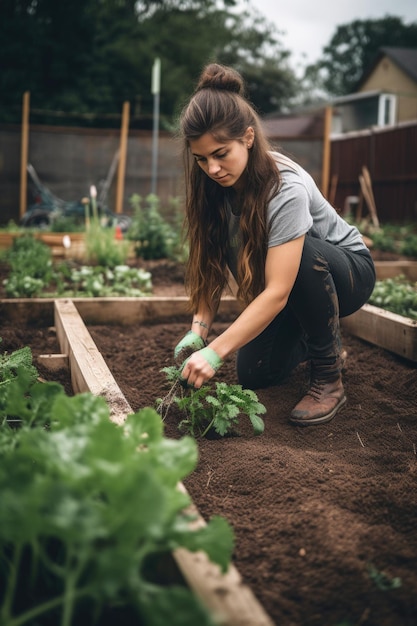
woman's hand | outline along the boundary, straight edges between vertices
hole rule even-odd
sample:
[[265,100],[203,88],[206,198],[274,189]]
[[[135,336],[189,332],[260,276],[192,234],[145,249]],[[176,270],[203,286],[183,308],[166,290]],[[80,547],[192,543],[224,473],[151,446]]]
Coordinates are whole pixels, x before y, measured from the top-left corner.
[[176,346],[174,350],[174,359],[179,363],[183,362],[184,360],[197,350],[201,349],[206,345],[206,341],[200,336],[194,332],[190,330],[186,334]]
[[206,382],[211,379],[222,365],[223,361],[215,351],[208,347],[206,347],[193,353],[183,364],[181,374],[181,380],[189,386],[198,389]]

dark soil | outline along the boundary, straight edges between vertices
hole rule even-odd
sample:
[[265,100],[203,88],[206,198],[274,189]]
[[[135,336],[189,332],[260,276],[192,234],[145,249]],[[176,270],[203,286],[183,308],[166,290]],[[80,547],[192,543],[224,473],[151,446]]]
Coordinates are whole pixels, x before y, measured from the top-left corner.
[[[300,397],[306,381],[306,372],[301,366],[284,385],[257,392],[267,409],[264,434],[256,438],[242,416],[238,435],[221,439],[203,439],[198,441],[200,459],[197,468],[184,482],[195,504],[206,519],[218,513],[228,519],[236,534],[234,564],[276,624],[282,626],[417,626],[417,365],[346,334],[343,338],[348,355],[344,376],[348,402],[343,411],[329,424],[305,428],[294,427],[288,421],[288,415]],[[173,347],[188,328],[188,320],[142,327],[91,326],[90,332],[133,410],[152,405],[168,388],[162,367],[172,364]],[[35,359],[39,354],[59,352],[53,329],[9,328],[1,328],[2,350],[10,351],[24,345],[31,346]],[[182,294],[182,272],[172,264],[158,263],[151,268],[156,295]],[[234,360],[229,359],[215,378],[236,384]],[[178,416],[173,410],[165,420],[167,437],[179,437]],[[68,386],[68,372],[62,371],[53,377]],[[217,322],[212,330],[220,333],[227,322]],[[53,375],[39,368],[43,377],[49,379]]]

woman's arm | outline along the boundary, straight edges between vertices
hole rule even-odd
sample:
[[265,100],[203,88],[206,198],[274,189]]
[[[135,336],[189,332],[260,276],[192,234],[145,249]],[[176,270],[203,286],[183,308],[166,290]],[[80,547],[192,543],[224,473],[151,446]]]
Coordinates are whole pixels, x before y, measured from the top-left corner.
[[[260,334],[281,311],[286,305],[298,272],[304,243],[304,236],[283,244],[268,249],[265,267],[265,288],[245,309],[227,330],[213,340],[208,346],[222,359],[234,352]],[[188,361],[182,372],[182,377],[191,385],[198,388],[213,376],[215,371],[199,353],[195,352]],[[201,319],[195,315],[196,320]],[[203,310],[200,314],[207,313]]]
[[199,335],[205,340],[206,340],[218,308],[218,302],[213,309],[210,309],[206,306],[200,306],[197,312],[193,316],[191,326],[191,330],[195,333]]

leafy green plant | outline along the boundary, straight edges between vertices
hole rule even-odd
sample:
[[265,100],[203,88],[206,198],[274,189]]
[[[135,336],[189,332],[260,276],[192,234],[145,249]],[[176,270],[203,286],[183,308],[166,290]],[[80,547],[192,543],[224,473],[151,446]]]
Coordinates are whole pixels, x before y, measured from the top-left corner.
[[417,283],[410,283],[403,275],[398,277],[376,281],[374,289],[369,299],[369,303],[376,306],[411,319],[417,320]]
[[404,238],[400,245],[400,253],[406,256],[417,257],[417,234],[408,233]]
[[[107,257],[108,263],[104,266],[99,265],[83,266],[75,268],[65,262],[53,265],[50,248],[45,244],[29,235],[17,238],[9,250],[7,250],[4,259],[10,267],[10,272],[4,283],[7,296],[12,298],[27,297],[109,297],[113,296],[142,297],[148,295],[152,292],[152,275],[142,268],[132,268],[125,264],[119,264],[109,268],[109,260],[116,261],[117,254]],[[123,243],[129,246],[129,243],[116,241],[116,244]],[[108,237],[108,229],[103,231]],[[97,236],[102,237],[102,230]]]
[[93,217],[85,233],[85,243],[88,260],[93,263],[106,267],[114,268],[119,265],[125,264],[129,254],[129,241],[116,239],[116,231],[115,227],[102,227],[98,219]]
[[374,582],[376,586],[379,590],[384,591],[401,588],[402,584],[401,578],[397,577],[392,577],[384,572],[380,571],[372,564],[368,564],[367,568],[370,579]]
[[8,278],[4,280],[5,291],[9,297],[33,297],[39,295],[47,284],[50,282],[53,276],[53,270],[52,255],[49,247],[42,242],[36,239],[31,235],[24,235],[15,239],[12,245],[6,253],[4,258],[10,267],[10,272]]
[[189,589],[174,580],[166,585],[159,584],[156,573],[162,557],[180,547],[194,551],[203,550],[223,571],[227,570],[233,548],[233,532],[222,517],[213,517],[204,528],[190,530],[189,496],[176,487],[194,469],[197,461],[196,442],[189,436],[177,441],[164,438],[161,418],[153,408],[148,407],[128,416],[122,427],[111,422],[108,407],[104,400],[89,393],[68,397],[59,384],[35,381],[26,351],[4,357],[0,377],[7,382],[0,411],[0,489],[2,501],[0,511],[0,623],[6,626],[70,626],[77,624],[141,623],[150,626],[195,624],[214,626],[213,620]]
[[396,240],[394,236],[388,232],[383,230],[377,230],[371,234],[372,244],[373,242],[373,248],[379,250],[387,252],[397,252],[397,245]]
[[184,416],[179,425],[179,428],[194,437],[205,437],[212,429],[220,437],[232,432],[234,428],[239,422],[239,416],[244,414],[248,416],[256,435],[262,434],[264,430],[264,423],[260,415],[266,412],[265,406],[260,403],[255,392],[248,389],[243,389],[241,385],[230,385],[223,382],[216,382],[214,389],[208,385],[202,386],[199,390],[183,386],[180,381],[180,371],[174,365],[162,369],[171,385],[171,389],[165,398],[158,398],[157,403],[157,410],[166,414],[173,401]]
[[75,217],[63,215],[57,215],[52,221],[50,225],[50,232],[54,232],[58,233],[65,232],[85,232],[85,221]]
[[152,275],[142,268],[132,268],[126,265],[120,265],[112,268],[97,266],[82,266],[78,268],[70,268],[63,264],[55,274],[55,290],[45,290],[42,296],[51,297],[57,295],[61,297],[109,297],[113,296],[140,297],[148,295],[152,292]]
[[1,226],[0,231],[1,232],[7,232],[5,233],[19,231],[20,229],[19,225],[12,219],[8,221],[6,225]]
[[[16,379],[19,369],[23,369],[28,379],[28,382],[32,383],[36,380],[38,373],[32,362],[32,354],[29,347],[24,347],[15,351],[9,355],[8,353],[0,354],[0,416],[6,405],[9,388],[12,382]],[[2,341],[0,337],[0,343]]]
[[382,224],[376,227],[367,219],[359,221],[353,220],[351,216],[346,216],[347,221],[357,227],[361,233],[369,237],[372,241],[372,249],[397,254],[401,254],[405,256],[417,257],[417,227],[415,223],[405,224]]
[[178,235],[169,224],[162,216],[159,208],[160,204],[159,198],[155,195],[151,194],[146,197],[146,204],[142,207],[143,199],[139,194],[134,194],[130,199],[130,203],[133,209],[132,224],[128,232],[128,238],[135,243],[135,252],[137,257],[141,257],[146,260],[166,258],[170,258],[174,249],[178,244]]

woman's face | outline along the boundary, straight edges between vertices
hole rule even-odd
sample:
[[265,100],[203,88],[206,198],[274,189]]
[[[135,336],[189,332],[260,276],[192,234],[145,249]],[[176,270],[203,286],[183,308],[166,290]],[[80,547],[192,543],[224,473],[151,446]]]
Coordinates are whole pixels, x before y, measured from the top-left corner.
[[233,187],[238,190],[244,183],[244,176],[242,176],[247,166],[249,155],[249,150],[252,146],[253,142],[254,134],[253,128],[249,126],[242,141],[234,140],[223,142],[219,142],[209,133],[204,134],[198,139],[189,142],[191,151],[196,161],[203,171],[213,180],[223,187]]

